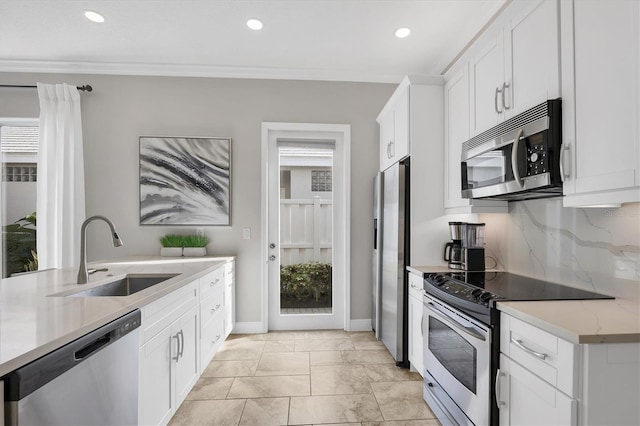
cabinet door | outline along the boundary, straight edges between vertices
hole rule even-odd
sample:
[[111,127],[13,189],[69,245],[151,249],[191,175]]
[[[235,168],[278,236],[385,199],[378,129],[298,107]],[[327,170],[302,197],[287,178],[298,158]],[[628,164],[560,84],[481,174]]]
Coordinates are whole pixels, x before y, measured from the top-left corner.
[[224,300],[225,322],[225,337],[227,337],[232,331],[235,324],[235,293],[234,262],[225,265],[225,281]]
[[531,108],[549,99],[554,99],[560,96],[559,37],[558,4],[556,0],[545,0],[532,3],[513,17],[505,30],[505,82],[509,85],[504,94],[504,107],[508,117],[512,116]]
[[494,126],[505,118],[501,95],[498,91],[502,89],[504,81],[504,57],[503,32],[499,31],[497,35],[485,39],[477,54],[470,60],[471,131],[472,135],[476,135]]
[[423,353],[422,318],[423,302],[412,294],[410,295],[409,302],[409,360],[414,369],[422,376],[424,375],[423,368]]
[[399,96],[394,106],[394,143],[391,150],[392,156],[392,162],[395,163],[410,154],[410,136],[409,131],[410,121],[409,117],[410,101],[410,87],[407,87]]
[[462,144],[469,139],[469,88],[468,69],[465,65],[460,71],[447,81],[444,94],[445,116],[445,197],[444,204],[445,208],[449,208],[469,206],[469,200],[461,198],[461,173],[460,168]]
[[[640,71],[640,29],[640,3],[636,0],[613,0],[605,2],[594,0],[582,0],[573,2],[563,2],[562,19],[562,54],[563,112],[563,143],[573,151],[570,178],[565,181],[564,190],[566,195],[593,194],[591,198],[581,197],[582,205],[639,201],[640,171]],[[628,191],[620,198],[614,197],[614,189]],[[565,197],[565,205],[580,205],[569,198]]]
[[577,425],[577,401],[568,397],[558,390],[501,353],[500,358],[500,369],[498,373],[498,382],[496,386],[496,396],[500,412],[499,417],[500,425],[521,425],[525,424],[546,425]]
[[166,424],[170,419],[174,410],[174,400],[172,392],[172,386],[174,381],[173,372],[171,367],[172,359],[177,353],[177,340],[172,338],[172,327],[167,327],[147,342],[140,348],[139,359],[139,425],[151,425]]
[[386,170],[393,162],[392,152],[394,141],[394,114],[393,109],[389,109],[385,115],[380,118],[379,122],[380,130],[380,171]]
[[198,362],[198,351],[199,347],[198,338],[198,307],[196,306],[188,312],[183,315],[173,326],[174,336],[179,335],[180,342],[178,355],[174,365],[175,369],[175,375],[176,407],[180,406],[199,377]]

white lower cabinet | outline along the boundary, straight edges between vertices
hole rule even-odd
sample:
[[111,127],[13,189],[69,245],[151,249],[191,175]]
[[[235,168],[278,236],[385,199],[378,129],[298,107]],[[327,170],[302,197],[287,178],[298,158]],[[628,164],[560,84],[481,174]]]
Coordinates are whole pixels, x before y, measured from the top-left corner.
[[139,390],[139,424],[144,425],[166,424],[182,402],[198,379],[197,347],[196,343],[198,314],[195,304],[192,308],[140,347]]
[[231,331],[235,318],[234,296],[234,262],[232,261],[220,266],[204,276],[141,308],[142,318],[139,357],[139,416],[138,423],[142,425],[164,425],[168,423],[197,381],[199,377]]
[[506,425],[577,425],[577,401],[565,395],[557,389],[501,353],[500,358],[500,367],[496,389],[500,414],[500,425]]
[[416,371],[422,376],[424,376],[423,355],[423,300],[422,295],[423,281],[422,276],[410,273],[409,274],[409,328],[408,332],[409,336],[409,360],[412,369]]
[[545,330],[502,312],[500,322],[500,364],[496,379],[495,393],[499,409],[499,424],[504,425],[623,425],[639,425],[640,421],[640,343],[618,343],[574,344]]

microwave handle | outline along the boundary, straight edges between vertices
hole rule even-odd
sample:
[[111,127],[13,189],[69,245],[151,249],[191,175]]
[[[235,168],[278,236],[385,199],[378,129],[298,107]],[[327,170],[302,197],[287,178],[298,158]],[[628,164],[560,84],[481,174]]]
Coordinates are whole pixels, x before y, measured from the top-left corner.
[[523,134],[523,129],[519,129],[513,142],[511,159],[513,175],[514,175],[514,179],[520,188],[523,188],[523,183],[518,167],[518,163],[519,143],[521,138]]

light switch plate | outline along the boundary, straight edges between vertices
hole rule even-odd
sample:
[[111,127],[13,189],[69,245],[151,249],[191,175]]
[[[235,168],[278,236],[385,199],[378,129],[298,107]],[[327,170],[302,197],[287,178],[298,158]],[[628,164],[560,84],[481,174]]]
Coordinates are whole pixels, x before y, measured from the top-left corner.
[[242,231],[242,237],[244,240],[248,240],[251,239],[251,228],[243,228]]

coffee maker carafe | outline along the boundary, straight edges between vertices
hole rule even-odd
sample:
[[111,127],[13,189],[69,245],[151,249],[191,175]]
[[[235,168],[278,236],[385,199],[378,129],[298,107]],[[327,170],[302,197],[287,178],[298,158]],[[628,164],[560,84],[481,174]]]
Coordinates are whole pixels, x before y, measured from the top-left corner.
[[443,256],[443,260],[448,263],[448,267],[451,269],[463,270],[462,238],[463,232],[462,230],[463,222],[449,222],[450,233],[452,241],[445,244]]
[[484,237],[484,223],[463,223],[462,228],[462,269],[469,271],[485,271]]

